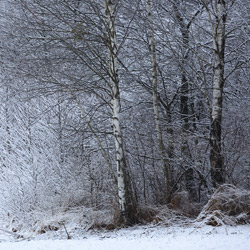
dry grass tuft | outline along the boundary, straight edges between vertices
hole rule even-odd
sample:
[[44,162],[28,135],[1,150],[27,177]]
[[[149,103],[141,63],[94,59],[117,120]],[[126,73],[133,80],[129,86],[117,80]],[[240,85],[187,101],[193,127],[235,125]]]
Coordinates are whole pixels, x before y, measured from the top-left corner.
[[199,221],[203,221],[206,225],[219,226],[223,224],[231,225],[244,224],[250,224],[250,191],[244,190],[239,189],[232,185],[228,184],[224,184],[217,189],[208,202],[204,207],[199,215],[197,219]]

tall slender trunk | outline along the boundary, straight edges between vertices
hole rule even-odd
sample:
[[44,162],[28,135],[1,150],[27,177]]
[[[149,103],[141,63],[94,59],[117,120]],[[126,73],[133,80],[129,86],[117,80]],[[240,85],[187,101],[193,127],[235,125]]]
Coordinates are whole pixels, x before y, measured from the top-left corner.
[[58,115],[58,133],[59,149],[59,164],[61,165],[63,164],[65,159],[64,158],[63,141],[63,132],[62,117],[62,113],[61,100],[60,93],[58,93],[57,98],[57,105],[58,111],[57,109]]
[[189,104],[189,82],[188,82],[186,69],[188,62],[189,38],[189,28],[191,22],[186,24],[180,11],[175,2],[173,5],[175,14],[180,30],[182,38],[182,43],[183,53],[181,63],[181,76],[180,99],[180,112],[182,128],[182,134],[181,153],[183,160],[182,164],[185,172],[184,177],[185,175],[186,187],[192,200],[198,200],[198,197],[195,182],[194,172],[192,164],[193,164],[192,156],[189,148],[188,141],[187,137],[190,131]]
[[130,182],[127,171],[122,136],[120,114],[121,109],[120,98],[119,84],[118,71],[117,48],[117,43],[115,25],[115,17],[114,0],[105,0],[105,10],[107,21],[107,28],[109,41],[108,41],[109,65],[109,73],[111,89],[112,107],[112,119],[113,131],[115,142],[116,155],[117,173],[118,195],[119,204],[120,208],[120,223],[125,224],[131,224],[135,222],[135,202],[132,196],[132,192]]
[[224,0],[215,0],[216,16],[216,24],[211,23],[213,38],[214,61],[213,70],[213,83],[212,106],[211,122],[210,139],[210,154],[211,174],[211,178],[214,187],[225,182],[225,178],[222,149],[221,148],[221,133],[222,129],[221,125],[222,117],[222,101],[223,97],[224,77],[224,63],[225,41],[225,36],[226,14],[226,5]]
[[5,91],[6,96],[5,111],[6,126],[7,140],[6,145],[7,143],[6,147],[7,145],[7,151],[9,155],[11,152],[11,145],[10,138],[11,140],[10,126],[9,107],[9,89],[7,85],[5,89],[6,93]]
[[165,156],[165,151],[162,132],[159,115],[158,104],[158,98],[157,85],[158,81],[157,76],[157,68],[156,53],[155,46],[154,31],[152,14],[151,7],[151,1],[147,0],[147,9],[148,17],[150,28],[150,43],[152,58],[152,66],[153,88],[153,101],[154,117],[157,135],[158,145],[159,150],[161,159],[162,167],[165,179],[166,186],[166,190],[167,198],[169,198],[171,185],[170,170],[170,165]]

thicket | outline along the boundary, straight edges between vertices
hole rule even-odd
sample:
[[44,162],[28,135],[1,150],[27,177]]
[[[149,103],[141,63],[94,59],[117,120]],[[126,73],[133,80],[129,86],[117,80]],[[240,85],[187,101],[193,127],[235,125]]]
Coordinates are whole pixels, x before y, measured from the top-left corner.
[[[65,223],[74,215],[80,225],[101,225],[120,224],[123,215],[118,189],[120,188],[119,155],[117,151],[117,134],[114,113],[115,98],[119,95],[121,107],[120,118],[122,144],[123,156],[124,191],[127,195],[125,212],[134,213],[127,224],[164,221],[163,215],[175,213],[168,208],[177,209],[183,215],[196,216],[209,199],[199,218],[204,219],[211,213],[210,224],[226,223],[228,216],[236,216],[234,223],[243,222],[249,223],[249,191],[237,191],[236,187],[249,190],[250,164],[249,160],[250,137],[249,32],[249,1],[202,1],[159,1],[95,1],[91,0],[83,1],[18,0],[14,1],[1,1],[0,26],[1,36],[0,57],[1,63],[0,150],[0,217],[16,230],[29,227],[36,231],[47,231],[49,225],[56,227]],[[213,111],[218,110],[214,95],[216,44],[219,40],[218,28],[223,22],[225,26],[223,51],[219,50],[223,58],[222,112],[221,120],[215,127]],[[220,16],[219,2],[225,4],[223,13],[227,16]],[[114,15],[110,15],[111,9],[105,7],[104,3],[114,6]],[[215,189],[223,183],[231,184],[218,189],[212,196]],[[60,216],[54,226],[49,219]],[[119,88],[114,96],[114,82]],[[40,225],[45,221],[50,221],[45,225]]]

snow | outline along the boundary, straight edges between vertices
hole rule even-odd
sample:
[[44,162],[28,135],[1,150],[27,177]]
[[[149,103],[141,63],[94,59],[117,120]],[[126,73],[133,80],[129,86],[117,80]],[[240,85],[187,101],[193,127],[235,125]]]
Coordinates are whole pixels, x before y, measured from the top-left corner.
[[201,226],[203,227],[191,226],[180,226],[172,227],[150,225],[112,231],[87,232],[83,235],[74,235],[72,239],[68,240],[64,239],[60,240],[56,239],[55,236],[45,235],[39,237],[16,241],[2,232],[0,232],[0,250],[85,250],[89,249],[94,250],[178,250],[246,250],[250,249],[250,225],[230,227],[223,226],[221,227]]

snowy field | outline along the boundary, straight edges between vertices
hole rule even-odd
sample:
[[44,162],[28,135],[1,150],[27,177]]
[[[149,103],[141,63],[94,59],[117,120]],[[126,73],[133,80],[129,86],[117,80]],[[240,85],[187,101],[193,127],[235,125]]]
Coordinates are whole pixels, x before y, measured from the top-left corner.
[[68,240],[64,239],[59,240],[55,235],[46,234],[38,236],[34,238],[30,238],[23,240],[14,240],[11,235],[0,231],[0,250],[88,250],[86,249],[93,250],[250,250],[250,226],[239,226],[235,227],[225,226],[219,227],[203,226],[200,228],[192,226],[182,226],[174,227],[154,226],[150,226],[144,226],[107,232],[86,232],[82,235],[77,234],[73,235],[73,239]]

